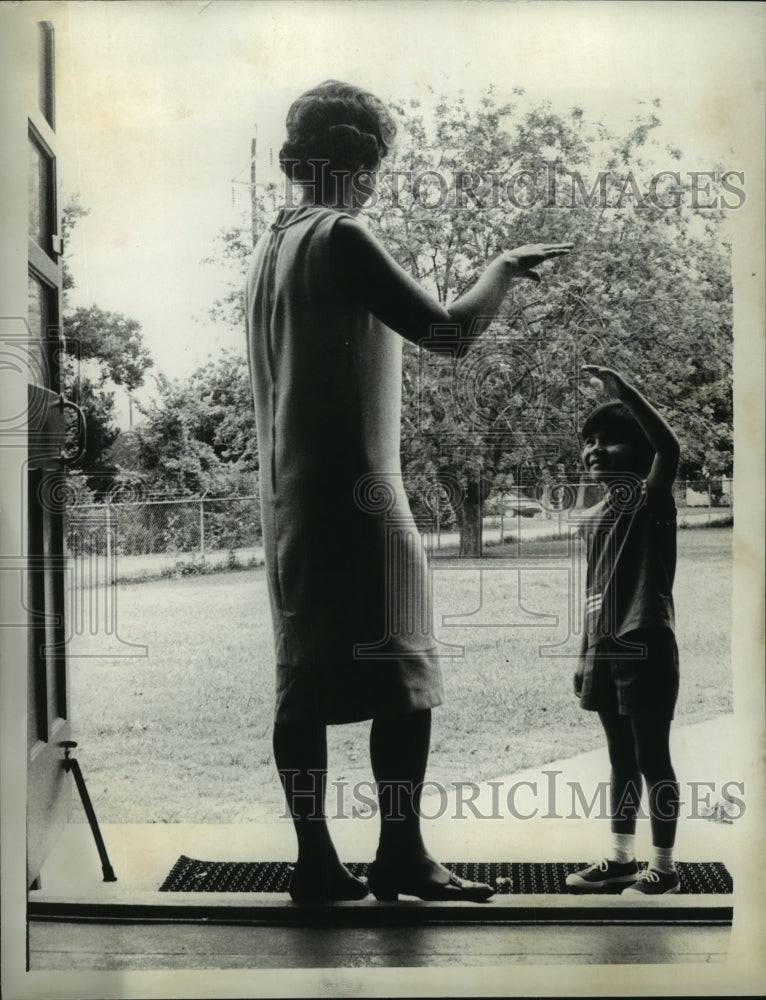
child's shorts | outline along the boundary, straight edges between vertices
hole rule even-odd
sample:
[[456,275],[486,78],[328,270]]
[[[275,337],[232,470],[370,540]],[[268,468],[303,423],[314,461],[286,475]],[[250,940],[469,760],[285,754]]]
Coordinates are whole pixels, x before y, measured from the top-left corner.
[[580,702],[583,709],[630,716],[648,714],[666,718],[673,718],[679,687],[679,666],[678,651],[674,633],[669,629],[645,629],[631,632],[619,637],[588,637],[589,644],[584,656]]

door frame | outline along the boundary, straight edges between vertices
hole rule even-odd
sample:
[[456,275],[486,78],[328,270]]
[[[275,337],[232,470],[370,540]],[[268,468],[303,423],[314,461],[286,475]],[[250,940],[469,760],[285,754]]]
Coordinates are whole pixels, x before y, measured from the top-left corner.
[[[41,32],[45,12],[34,5],[15,6],[0,13],[0,65],[4,69],[0,98],[0,167],[4,179],[0,189],[0,216],[3,220],[0,269],[0,662],[0,732],[3,736],[0,757],[0,814],[3,826],[0,841],[0,916],[3,925],[2,946],[4,970],[15,968],[27,952],[26,921],[27,889],[27,792],[29,785],[27,723],[30,626],[26,588],[29,567],[27,493],[30,456],[28,445],[29,424],[40,417],[29,404],[29,386],[45,383],[58,396],[56,343],[45,344],[41,366],[39,336],[28,324],[30,273],[50,287],[55,307],[50,323],[59,326],[61,284],[60,243],[40,237],[41,247],[29,237],[30,138],[46,155],[55,158],[51,166],[52,185],[44,209],[46,231],[61,234],[56,182],[53,92],[41,78],[39,69],[42,51],[53,60],[52,28]],[[59,752],[54,747],[67,727],[52,718],[48,736],[50,754]],[[71,779],[64,773],[62,751],[61,782],[53,769],[55,784],[71,798]]]

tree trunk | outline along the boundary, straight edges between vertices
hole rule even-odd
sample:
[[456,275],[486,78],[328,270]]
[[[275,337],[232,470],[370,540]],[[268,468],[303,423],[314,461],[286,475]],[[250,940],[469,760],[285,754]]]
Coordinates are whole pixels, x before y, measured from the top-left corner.
[[459,552],[461,556],[482,557],[483,534],[482,515],[483,507],[480,480],[470,479],[467,486],[463,502],[458,511],[458,518],[460,533]]

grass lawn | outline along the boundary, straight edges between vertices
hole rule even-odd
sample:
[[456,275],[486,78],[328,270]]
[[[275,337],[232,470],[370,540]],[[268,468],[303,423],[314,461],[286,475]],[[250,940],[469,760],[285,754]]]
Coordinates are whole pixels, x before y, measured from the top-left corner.
[[[273,648],[264,570],[255,570],[119,586],[115,590],[119,637],[149,647],[146,658],[102,658],[93,636],[76,636],[72,644],[71,681],[71,711],[78,754],[100,822],[235,822],[282,814],[281,790],[272,764]],[[453,781],[489,779],[600,747],[603,743],[597,716],[579,709],[571,684],[577,640],[567,635],[570,603],[581,585],[566,557],[566,543],[524,550],[518,558],[472,562],[438,559],[433,562],[437,635],[452,654],[463,645],[462,655],[444,655],[445,704],[434,712],[429,778],[450,785]],[[702,721],[733,710],[730,661],[731,529],[680,530],[678,570],[675,590],[682,682],[676,725]],[[330,780],[370,780],[366,723],[330,728]]]

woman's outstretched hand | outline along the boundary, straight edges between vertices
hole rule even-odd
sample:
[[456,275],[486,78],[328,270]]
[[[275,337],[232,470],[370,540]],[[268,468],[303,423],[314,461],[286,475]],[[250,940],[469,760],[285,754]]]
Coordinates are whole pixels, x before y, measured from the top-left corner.
[[522,246],[504,254],[505,259],[511,263],[514,269],[514,273],[520,277],[526,278],[537,282],[541,282],[541,276],[534,268],[548,260],[568,254],[573,247],[574,243],[564,243],[560,244],[531,244]]

